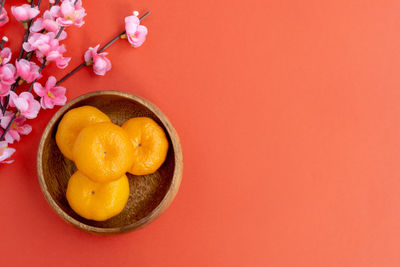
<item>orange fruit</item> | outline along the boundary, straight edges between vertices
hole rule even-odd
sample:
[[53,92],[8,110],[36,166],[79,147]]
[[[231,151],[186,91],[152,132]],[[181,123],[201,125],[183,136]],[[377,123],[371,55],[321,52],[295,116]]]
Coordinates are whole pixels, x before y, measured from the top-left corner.
[[108,182],[119,178],[126,173],[133,163],[133,146],[126,132],[121,127],[109,122],[104,122],[90,125],[81,130],[81,131],[76,139],[73,149],[73,156],[77,168],[91,179],[97,182]]
[[162,165],[166,158],[168,150],[168,140],[163,130],[155,121],[150,118],[144,117],[136,117],[138,118],[133,118],[124,123],[122,127],[128,134],[133,144],[133,148],[134,160],[129,172],[135,175],[144,175],[153,173]]
[[99,221],[104,221],[120,213],[124,208],[128,200],[129,194],[129,184],[127,176],[125,174],[118,179],[114,181],[106,183],[98,183],[91,180],[81,172],[79,170],[73,174],[69,180],[66,195],[68,201],[72,209],[81,216],[87,219]]
[[56,142],[60,150],[64,156],[73,161],[73,153],[72,149],[75,142],[76,138],[82,129],[87,126],[93,124],[101,122],[111,122],[108,116],[96,108],[91,106],[83,106],[76,108],[72,109],[65,114],[59,124],[56,135]]

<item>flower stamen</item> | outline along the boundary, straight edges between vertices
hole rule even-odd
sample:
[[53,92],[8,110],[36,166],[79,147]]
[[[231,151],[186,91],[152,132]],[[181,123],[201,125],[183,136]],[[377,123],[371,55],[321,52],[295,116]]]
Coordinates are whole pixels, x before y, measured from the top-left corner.
[[72,16],[66,16],[66,19],[69,20],[73,21],[78,14],[78,11],[75,11]]
[[0,154],[2,154],[4,150],[9,146],[7,145],[6,145],[2,148],[0,148]]

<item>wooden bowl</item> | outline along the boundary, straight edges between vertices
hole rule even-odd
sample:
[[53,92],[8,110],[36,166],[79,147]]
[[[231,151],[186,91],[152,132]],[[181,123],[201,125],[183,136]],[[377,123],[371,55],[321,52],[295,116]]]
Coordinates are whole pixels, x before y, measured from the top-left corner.
[[[117,91],[101,91],[83,95],[69,102],[54,115],[43,132],[38,151],[37,164],[38,175],[41,188],[47,200],[53,209],[67,222],[85,231],[100,234],[115,234],[139,229],[149,224],[161,215],[171,203],[179,188],[182,176],[183,166],[182,150],[177,133],[165,115],[154,105],[148,101],[130,94]],[[65,113],[69,110],[83,105],[90,105],[96,107],[108,115],[114,124],[122,125],[127,120],[133,117],[145,116],[153,118],[164,130],[169,140],[169,149],[166,160],[159,170],[151,175],[137,176],[128,174],[130,186],[130,195],[126,206],[120,214],[105,221],[100,222],[85,219],[74,212],[69,205],[66,198],[66,189],[69,178],[76,170],[75,164],[62,155],[56,144],[55,137],[58,124]]]

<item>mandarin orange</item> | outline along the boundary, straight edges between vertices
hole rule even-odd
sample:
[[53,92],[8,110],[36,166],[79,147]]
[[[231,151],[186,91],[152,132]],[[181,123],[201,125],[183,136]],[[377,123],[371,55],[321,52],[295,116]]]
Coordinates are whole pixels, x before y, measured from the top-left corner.
[[81,172],[79,170],[73,174],[69,180],[66,195],[68,201],[72,209],[81,216],[87,219],[99,221],[104,221],[120,213],[124,209],[129,197],[129,184],[127,176],[124,174],[117,180],[106,183],[98,183],[93,181]]
[[162,128],[153,120],[147,117],[136,117],[138,118],[133,118],[124,123],[122,127],[128,134],[133,144],[133,148],[134,160],[129,172],[135,175],[144,175],[153,173],[162,165],[166,158],[168,150],[168,140]]
[[64,156],[73,161],[73,146],[78,135],[83,128],[89,125],[101,122],[110,122],[109,117],[98,109],[94,107],[90,106],[84,106],[72,109],[65,114],[59,124],[56,134],[56,142],[60,150]]
[[91,179],[97,182],[108,182],[119,178],[128,171],[128,169],[132,166],[134,153],[132,143],[126,132],[119,126],[109,122],[104,122],[87,126],[83,129],[81,131],[76,139],[73,149],[73,155],[77,168]]

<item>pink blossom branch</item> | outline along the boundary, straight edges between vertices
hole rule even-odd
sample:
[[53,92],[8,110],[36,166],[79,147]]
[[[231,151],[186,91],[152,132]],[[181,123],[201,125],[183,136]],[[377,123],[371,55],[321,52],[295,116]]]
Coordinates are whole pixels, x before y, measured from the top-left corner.
[[[13,116],[8,124],[6,128],[0,137],[0,141],[2,141],[4,138],[7,132],[10,130],[11,126],[17,117],[17,113],[20,111],[17,111]],[[41,73],[43,69],[46,65],[46,61],[45,58],[39,70],[39,73]],[[37,80],[36,78],[31,84],[28,91],[29,93],[32,90],[33,86],[33,85]]]
[[[15,113],[3,133],[0,137],[0,141],[2,141],[9,130],[12,124],[16,118],[17,117],[16,114],[18,113]],[[9,103],[9,95],[5,100],[3,108],[3,114]],[[41,66],[40,67],[38,72],[40,74],[46,65],[46,59],[44,59]],[[19,84],[18,85],[19,77],[15,83],[14,83],[12,88],[11,90],[15,91]],[[30,85],[28,92],[31,92],[32,88],[33,90],[33,86],[37,81],[37,79],[35,79]],[[64,30],[64,27],[61,27],[58,33],[56,38],[58,38],[63,30]]]
[[[35,19],[31,19],[28,23],[28,27],[25,31],[24,39],[22,44],[18,59],[19,61],[23,56],[24,52],[23,45],[23,43],[27,42],[28,38],[29,38],[30,28],[34,20]],[[8,95],[5,99],[3,106],[0,105],[0,107],[3,113],[4,113],[8,105],[9,101],[9,97]],[[12,86],[10,90],[15,91],[19,85],[20,80],[21,80],[19,76],[15,82]],[[33,51],[28,53],[24,56],[25,60],[26,58],[29,62],[33,56],[34,52]],[[56,36],[56,39],[58,39],[65,28],[63,25],[58,32]],[[42,0],[38,0],[37,5],[38,9],[40,5]],[[35,6],[34,1],[35,0],[31,0],[31,7]],[[56,0],[55,5],[57,5],[60,1],[61,0]],[[77,2],[77,0],[75,0],[75,5]],[[37,82],[35,80],[33,83]],[[4,0],[3,0],[1,1],[6,1]],[[33,85],[34,84],[30,85],[33,86]],[[51,9],[51,4],[50,7]]]
[[[4,114],[8,106],[9,102],[10,95],[9,97],[9,95],[5,98],[4,103],[2,107],[2,113]],[[14,91],[15,91],[16,88],[20,79],[19,76],[18,78],[14,84],[12,85],[11,90]],[[1,138],[0,140],[1,142]]]
[[[2,11],[4,6],[5,0],[2,0],[0,4],[0,15]],[[4,19],[6,18],[2,19],[2,20],[6,20]]]
[[57,81],[56,85],[58,85],[65,81],[67,79],[78,71],[82,68],[86,66],[86,62],[82,62],[81,64],[76,67],[70,72],[67,74],[62,78],[58,81]]
[[[13,91],[15,91],[19,84],[20,78],[19,76],[16,81],[13,85],[11,89]],[[9,102],[9,95],[5,100],[3,108],[3,113],[5,112],[5,108],[6,109]],[[39,70],[39,73],[41,73],[41,72],[46,65],[46,60],[45,58]],[[64,29],[62,26],[57,34],[56,39],[58,39],[58,38]],[[33,85],[37,80],[36,78],[31,84],[28,91],[30,92],[33,86]],[[30,60],[33,55],[33,52],[31,52],[27,59]]]
[[[86,62],[84,61],[61,79],[55,84],[58,85],[64,81],[78,71],[85,66],[87,66]],[[101,48],[99,49],[99,53],[103,52],[105,50],[126,34],[126,31],[123,31],[123,32],[119,34]],[[17,111],[13,116],[6,128],[0,137],[1,142],[4,138],[7,132],[10,130],[11,126],[17,117],[17,115],[19,111]],[[46,65],[46,60],[45,58],[39,70],[40,74],[44,68],[47,64]],[[34,84],[37,80],[36,78],[31,84],[28,90],[29,93],[32,89]],[[146,12],[143,16],[139,18],[140,21],[150,14],[150,12]],[[57,34],[57,39],[63,30],[63,27],[61,27],[59,32]]]
[[[3,106],[2,107],[1,106],[2,110],[3,115],[8,106],[10,97],[9,94],[5,99]],[[11,90],[12,91],[14,92],[20,84],[19,83],[20,79],[21,81],[20,77],[18,77],[15,83],[12,85]],[[47,62],[45,58],[39,70],[39,73],[42,73],[41,72],[47,64],[45,63]],[[30,92],[32,89],[35,82],[36,84],[37,79],[35,79],[31,84],[28,91]],[[57,38],[59,37],[64,28],[62,26],[57,34]],[[29,61],[33,54],[32,52],[29,56]],[[0,141],[2,140],[0,137]],[[10,122],[11,124],[11,121]]]
[[[0,44],[0,50],[3,50],[4,45],[7,41],[8,43],[8,38],[5,36],[4,35]],[[2,104],[0,102],[0,109],[2,112],[3,113],[4,113],[5,109]],[[3,107],[4,108],[4,112],[3,109]],[[1,10],[0,12],[1,14]]]
[[[46,59],[44,59],[42,65],[40,67],[38,73],[39,71],[39,75],[41,73],[44,68],[47,64],[45,63],[47,63]],[[34,84],[36,83],[38,79],[35,79],[30,85],[29,90],[28,88],[28,92],[31,92],[32,89]]]
[[[30,28],[34,20],[35,19],[30,19],[28,23],[26,28],[25,31],[23,42],[22,44],[26,42],[27,42],[29,36],[30,30]],[[18,60],[21,59],[24,53],[24,50],[21,44],[21,47],[19,55]],[[39,8],[41,3],[41,0],[38,0],[38,2],[36,6]],[[35,0],[32,0],[31,3],[31,7],[33,7],[35,6],[34,1]],[[25,23],[24,24],[25,26]]]
[[8,42],[8,38],[5,36],[4,35],[0,44],[0,50],[2,50],[5,43]]
[[56,39],[58,39],[65,28],[63,25],[62,28],[61,26],[55,38]]
[[[118,35],[113,39],[101,48],[99,49],[98,53],[100,53],[107,49],[110,46],[122,37],[126,32],[125,29],[123,32]],[[150,12],[146,12],[144,15],[139,18],[139,22],[140,21],[150,14]]]
[[[24,59],[27,59],[29,62],[33,56],[34,52],[33,51],[31,52],[26,53],[26,56],[25,54]],[[52,6],[51,1],[49,4],[49,10],[50,10]],[[39,6],[42,0],[38,0],[38,6]],[[57,1],[55,5],[57,5],[59,1]],[[33,3],[34,0],[32,0]],[[44,30],[41,31],[44,32]]]
[[[29,21],[25,30],[24,38],[22,43],[21,46],[20,52],[18,58],[19,61],[23,56],[24,54],[24,50],[23,45],[28,39],[30,31],[30,28],[34,20],[34,19],[29,20]],[[2,112],[4,113],[7,108],[9,101],[9,97],[11,96],[7,96],[2,107]],[[20,77],[18,77],[15,83],[12,85],[11,90],[14,91],[15,91],[19,84],[20,79],[21,81]],[[42,0],[38,0],[37,4],[36,5],[39,9]],[[31,2],[31,7],[34,7],[35,5],[35,1],[33,0]],[[30,60],[32,56],[30,56],[29,60]],[[1,142],[1,137],[0,140]],[[6,0],[2,0],[4,1]]]
[[[67,74],[56,83],[56,85],[59,85],[71,76],[84,67],[87,66],[85,61],[83,62],[72,70],[72,71]],[[100,53],[104,51],[118,40],[126,33],[125,29],[123,32],[119,34],[110,41],[103,46],[103,47],[98,50],[98,53]],[[150,14],[150,12],[146,12],[144,15],[139,18],[140,21]]]
[[15,113],[14,114],[6,128],[3,132],[1,136],[0,135],[0,140],[1,142],[4,138],[6,134],[10,129],[12,124],[16,118],[17,116],[17,112]]
[[[65,28],[63,25],[59,30],[55,38],[56,39],[58,39]],[[41,73],[41,72],[46,65],[48,65],[45,63],[47,63],[46,59],[44,59],[42,64],[39,70],[39,73]],[[36,84],[37,79],[35,79],[31,84],[28,91],[30,92],[31,91],[34,84],[35,82]],[[29,61],[33,54],[33,51],[28,57],[30,59],[28,59]]]

